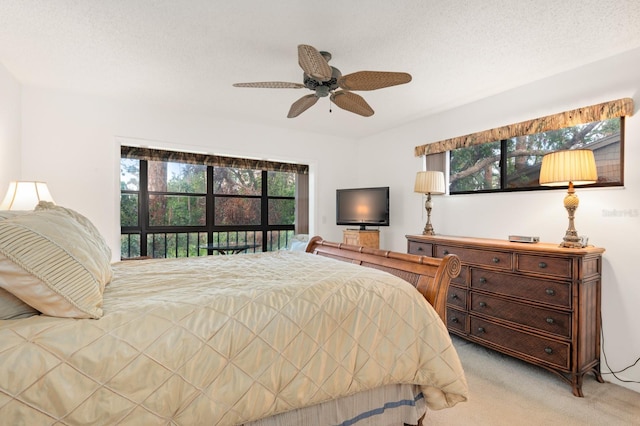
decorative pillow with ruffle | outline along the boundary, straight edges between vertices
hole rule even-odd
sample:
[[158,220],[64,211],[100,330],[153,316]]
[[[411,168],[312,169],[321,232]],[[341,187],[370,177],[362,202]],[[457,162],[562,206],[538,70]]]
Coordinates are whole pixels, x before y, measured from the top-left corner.
[[0,221],[0,287],[9,292],[30,306],[46,315],[61,317],[84,318],[98,318],[102,316],[102,297],[105,285],[111,280],[112,274],[110,259],[101,244],[90,231],[69,212],[58,209],[40,209],[33,212]]

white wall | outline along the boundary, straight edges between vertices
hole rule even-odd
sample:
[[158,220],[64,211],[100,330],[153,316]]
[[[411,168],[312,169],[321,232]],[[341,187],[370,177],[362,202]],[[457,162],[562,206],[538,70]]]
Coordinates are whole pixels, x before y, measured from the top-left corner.
[[[412,154],[415,146],[540,117],[551,114],[626,97],[634,98],[636,112],[640,104],[640,49],[485,99],[360,141],[360,163],[369,167],[359,170],[359,182],[386,184],[392,187],[392,226],[381,229],[384,248],[399,251],[406,251],[405,234],[421,234],[426,218],[423,197],[412,192],[415,174],[422,166],[421,160]],[[575,223],[579,234],[589,236],[591,244],[604,247],[602,312],[604,337],[604,348],[610,367],[615,371],[631,364],[640,356],[640,333],[637,328],[640,323],[640,289],[636,267],[640,257],[640,169],[635,163],[640,156],[640,113],[626,119],[624,188],[594,189],[576,189],[580,200]],[[509,234],[534,235],[548,242],[561,242],[569,221],[562,201],[567,190],[434,197],[433,224],[437,233],[442,234],[506,239]],[[640,365],[619,374],[622,379],[640,381]],[[621,384],[640,392],[640,384]],[[616,210],[621,215],[613,216],[607,213]],[[617,381],[610,375],[605,375],[606,380]],[[380,170],[388,171],[382,177]]]
[[22,139],[23,162],[21,179],[46,181],[57,204],[75,209],[87,216],[109,240],[116,260],[119,256],[119,140],[128,139],[161,148],[287,161],[296,161],[310,165],[310,188],[312,195],[310,210],[310,233],[320,235],[329,240],[341,240],[341,231],[335,225],[335,189],[357,178],[351,159],[356,152],[356,145],[353,141],[217,119],[204,113],[156,105],[125,103],[114,100],[25,86],[22,101],[23,130]]
[[9,181],[20,179],[21,164],[20,157],[21,123],[20,115],[21,95],[21,87],[17,80],[10,74],[2,64],[0,64],[0,202],[4,196],[8,187]]

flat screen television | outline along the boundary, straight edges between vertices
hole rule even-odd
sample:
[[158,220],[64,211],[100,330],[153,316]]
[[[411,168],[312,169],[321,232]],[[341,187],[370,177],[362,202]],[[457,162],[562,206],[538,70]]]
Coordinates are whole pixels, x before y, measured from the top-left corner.
[[337,189],[336,193],[336,221],[337,225],[358,226],[360,230],[365,230],[367,226],[389,226],[389,187],[376,187],[372,188]]

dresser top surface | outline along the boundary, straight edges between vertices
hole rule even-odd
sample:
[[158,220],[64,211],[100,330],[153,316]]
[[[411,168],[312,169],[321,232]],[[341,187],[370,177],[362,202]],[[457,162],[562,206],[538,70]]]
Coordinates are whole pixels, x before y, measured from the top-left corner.
[[574,255],[599,254],[605,252],[604,248],[589,246],[582,248],[570,248],[560,247],[558,243],[551,243],[541,242],[533,243],[511,242],[507,240],[459,236],[437,235],[406,235],[407,239],[414,241],[439,244],[453,244],[461,246],[467,246],[505,249],[517,251],[525,251],[550,253],[550,252],[563,254]]

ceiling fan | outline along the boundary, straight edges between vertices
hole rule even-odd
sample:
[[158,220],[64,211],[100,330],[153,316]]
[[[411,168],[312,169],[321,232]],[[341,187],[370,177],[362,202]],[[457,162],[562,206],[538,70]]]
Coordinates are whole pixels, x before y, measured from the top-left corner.
[[300,44],[298,48],[298,63],[304,72],[303,83],[281,82],[277,81],[269,82],[235,83],[233,87],[266,88],[288,88],[297,89],[306,88],[312,90],[314,93],[302,97],[292,104],[287,117],[292,118],[296,117],[315,104],[319,98],[329,96],[332,102],[343,109],[362,116],[368,117],[374,114],[373,110],[362,97],[351,91],[359,91],[374,90],[410,82],[412,77],[409,73],[400,72],[361,71],[349,74],[343,76],[338,69],[328,64],[332,54],[324,51],[320,51],[309,45]]

